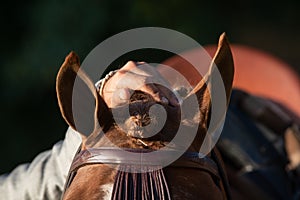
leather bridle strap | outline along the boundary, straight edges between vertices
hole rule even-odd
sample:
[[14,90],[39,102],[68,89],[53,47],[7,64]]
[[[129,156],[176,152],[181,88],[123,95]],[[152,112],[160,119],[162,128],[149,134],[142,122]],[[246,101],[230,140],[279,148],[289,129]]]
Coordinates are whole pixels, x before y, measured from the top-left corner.
[[[102,164],[125,165],[133,165],[140,166],[142,160],[137,156],[133,156],[131,157],[125,152],[128,151],[143,155],[144,153],[148,153],[154,150],[142,149],[129,149],[107,148],[93,148],[84,150],[78,152],[75,156],[69,172],[64,192],[65,192],[70,185],[77,172],[77,170],[83,166],[91,164]],[[219,176],[219,168],[213,159],[207,156],[200,156],[198,152],[185,152],[181,157],[170,165],[167,167],[193,168],[204,170],[223,182],[223,178]],[[176,151],[177,154],[179,152],[175,150],[165,150],[160,152],[160,158],[151,158],[147,157],[148,159],[143,161],[142,165],[144,166],[157,167],[157,169],[161,169],[163,165],[162,161],[168,156],[172,155]]]
[[[146,149],[129,149],[107,148],[92,148],[86,150],[80,151],[75,157],[71,166],[70,171],[77,171],[77,169],[84,165],[91,164],[121,164],[132,165],[155,166],[163,166],[164,160],[175,153],[179,152],[175,150],[165,150],[160,152],[160,158],[152,157],[148,154],[146,160],[142,158],[143,155],[153,151]],[[171,164],[171,166],[178,167],[199,168],[207,170],[216,175],[218,174],[218,167],[216,163],[210,158],[206,156],[199,156],[199,153],[193,152],[185,152],[178,160]],[[131,156],[133,154],[128,154],[127,151],[133,152],[140,155],[140,157],[135,155]]]

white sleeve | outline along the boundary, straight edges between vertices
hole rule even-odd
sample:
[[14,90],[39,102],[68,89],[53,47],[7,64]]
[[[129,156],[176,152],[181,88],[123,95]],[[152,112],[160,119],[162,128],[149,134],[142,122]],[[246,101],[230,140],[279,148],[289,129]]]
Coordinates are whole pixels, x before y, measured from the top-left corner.
[[24,200],[35,199],[40,200],[45,199],[54,200],[60,199],[72,160],[81,143],[81,136],[70,127],[67,131],[64,141],[60,141],[54,145],[52,149],[41,153],[30,163],[24,164],[17,167],[9,174],[1,175],[0,178],[0,200]]

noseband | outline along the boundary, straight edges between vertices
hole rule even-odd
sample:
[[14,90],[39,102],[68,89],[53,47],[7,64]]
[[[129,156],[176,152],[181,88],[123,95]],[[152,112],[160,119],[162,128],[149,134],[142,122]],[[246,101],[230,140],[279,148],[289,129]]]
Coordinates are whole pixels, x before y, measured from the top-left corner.
[[[159,158],[151,158],[151,156],[141,164],[141,157],[137,156],[129,156],[128,152],[136,153],[141,155],[152,152],[154,150],[144,149],[133,149],[105,148],[101,148],[92,148],[84,150],[79,150],[75,156],[71,166],[65,186],[64,192],[69,188],[76,174],[78,169],[86,165],[101,164],[118,165],[118,170],[113,187],[112,200],[123,199],[131,199],[131,197],[135,197],[135,199],[148,199],[145,194],[152,199],[158,199],[169,200],[171,197],[166,179],[165,179],[162,162],[169,156],[177,152],[174,150],[163,150]],[[212,156],[200,156],[198,152],[186,152],[178,159],[166,167],[189,168],[199,169],[207,172],[217,179],[221,181],[222,186],[221,187],[224,191],[226,197],[229,198],[228,183],[222,168],[213,151],[212,152]],[[133,191],[128,191],[129,186],[135,190]],[[131,172],[127,172],[126,168],[130,168]],[[130,173],[135,169],[138,173]],[[146,173],[139,173],[144,171]]]

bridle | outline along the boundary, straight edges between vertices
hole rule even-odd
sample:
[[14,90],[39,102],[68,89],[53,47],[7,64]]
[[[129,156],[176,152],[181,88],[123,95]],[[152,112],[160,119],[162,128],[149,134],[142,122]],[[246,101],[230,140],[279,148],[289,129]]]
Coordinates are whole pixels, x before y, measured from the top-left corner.
[[[154,150],[144,149],[120,149],[111,147],[107,148],[101,147],[103,148],[92,148],[83,150],[79,149],[75,156],[70,168],[68,177],[65,185],[64,194],[71,184],[76,174],[78,169],[86,165],[101,164],[107,164],[118,165],[124,168],[128,167],[136,166],[140,169],[140,160],[138,156],[128,157],[127,151],[142,154],[150,152]],[[228,182],[217,155],[213,149],[211,152],[211,156],[199,156],[199,152],[186,152],[177,160],[168,166],[166,167],[191,168],[204,170],[220,181],[223,194],[227,199],[231,199],[230,195]],[[170,199],[170,195],[167,183],[164,176],[162,165],[158,162],[153,162],[156,158],[150,159],[149,162],[143,163],[143,167],[149,168],[156,173],[148,172],[151,174],[147,176],[147,182],[155,182],[155,180],[159,180],[160,184],[157,186],[156,193],[163,193],[155,195],[163,195],[163,197],[159,199]],[[128,173],[124,172],[124,170],[118,170],[117,176],[115,180],[113,192],[118,193],[114,196],[120,196],[121,188],[115,188],[119,185],[125,185],[116,182],[124,179],[124,177],[128,177]],[[175,150],[164,150],[159,160],[164,160],[164,157],[174,153]],[[111,199],[117,199],[116,197]]]

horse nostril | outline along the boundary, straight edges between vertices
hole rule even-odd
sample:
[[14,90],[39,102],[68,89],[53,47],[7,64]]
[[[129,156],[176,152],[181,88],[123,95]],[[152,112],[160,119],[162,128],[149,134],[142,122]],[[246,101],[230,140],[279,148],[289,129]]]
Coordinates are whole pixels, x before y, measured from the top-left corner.
[[142,127],[148,126],[151,122],[151,120],[148,116],[147,118],[135,119],[134,118],[134,122],[137,126]]
[[142,121],[142,125],[143,127],[149,125],[151,123],[148,121]]
[[145,116],[144,118],[143,116],[142,122],[142,126],[146,126],[150,124],[151,122],[151,120],[149,116]]

